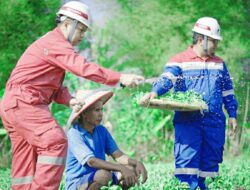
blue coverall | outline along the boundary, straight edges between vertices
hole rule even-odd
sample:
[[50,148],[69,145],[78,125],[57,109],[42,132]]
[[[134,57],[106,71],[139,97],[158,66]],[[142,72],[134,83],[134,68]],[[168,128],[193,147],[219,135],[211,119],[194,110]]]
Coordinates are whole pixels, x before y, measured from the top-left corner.
[[175,111],[173,122],[175,130],[175,144],[174,148],[175,162],[176,167],[175,171],[175,175],[180,181],[189,183],[190,189],[196,189],[198,186],[202,189],[206,189],[204,181],[206,177],[215,178],[218,174],[219,167],[218,164],[222,162],[223,154],[223,148],[225,141],[225,123],[226,119],[222,107],[223,104],[230,118],[236,118],[236,115],[238,104],[235,98],[232,81],[226,66],[223,60],[216,56],[209,57],[206,61],[196,55],[191,46],[185,51],[174,56],[165,66],[164,72],[154,84],[152,90],[160,96],[168,92],[173,87],[175,92],[195,91],[196,93],[201,94],[204,100],[208,104],[209,110],[202,113],[199,111],[185,112],[187,111]]

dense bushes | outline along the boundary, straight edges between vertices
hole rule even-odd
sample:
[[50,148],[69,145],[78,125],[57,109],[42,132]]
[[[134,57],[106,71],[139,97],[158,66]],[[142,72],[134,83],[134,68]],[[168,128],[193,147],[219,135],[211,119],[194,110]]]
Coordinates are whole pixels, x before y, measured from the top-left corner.
[[[160,0],[151,1],[133,0],[118,0],[121,8],[115,17],[107,23],[106,28],[102,30],[95,28],[89,34],[93,40],[91,46],[85,41],[81,44],[81,48],[91,47],[92,57],[102,65],[119,71],[140,73],[148,77],[159,76],[166,61],[177,52],[185,50],[192,40],[191,28],[196,20],[202,16],[214,16],[221,22],[223,41],[219,44],[218,55],[224,58],[232,74],[236,90],[235,90],[240,106],[238,119],[240,130],[236,148],[232,146],[236,143],[228,137],[227,147],[232,147],[240,152],[243,148],[248,149],[250,140],[249,108],[249,57],[250,38],[249,27],[249,1],[242,0],[236,1],[227,0],[209,1],[178,1],[170,0],[166,1]],[[118,143],[128,154],[150,161],[172,159],[173,135],[173,128],[171,121],[173,113],[169,111],[153,110],[139,107],[136,103],[136,98],[141,92],[150,91],[150,85],[131,90],[126,89],[114,91],[116,95],[106,107],[107,115],[104,122],[110,127]],[[0,96],[3,91],[5,83],[18,59],[29,44],[54,27],[55,13],[60,4],[60,0],[45,0],[41,1],[33,0],[20,0],[18,1],[0,1],[0,8],[1,41],[0,50]],[[73,92],[78,88],[84,89],[95,88],[101,86],[85,80],[79,79],[71,74],[67,74],[65,84]],[[55,117],[62,126],[66,123],[70,110],[60,105],[53,104],[52,109]]]

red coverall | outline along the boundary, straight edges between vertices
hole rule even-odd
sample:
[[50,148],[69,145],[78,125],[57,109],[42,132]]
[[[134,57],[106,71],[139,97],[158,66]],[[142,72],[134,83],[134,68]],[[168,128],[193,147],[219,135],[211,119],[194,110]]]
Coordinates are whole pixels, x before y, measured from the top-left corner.
[[48,107],[51,102],[54,101],[60,104],[68,105],[71,97],[67,89],[62,84],[66,70],[74,74],[99,83],[103,83],[109,85],[114,85],[119,81],[120,73],[114,72],[99,66],[97,64],[88,62],[81,56],[75,52],[71,44],[65,38],[59,28],[56,28],[33,43],[24,53],[18,62],[7,83],[5,93],[1,103],[1,115],[3,123],[9,134],[12,144],[13,159],[12,160],[12,189],[25,190],[33,189],[40,190],[58,190],[60,182],[64,169],[67,147],[67,139],[62,129],[53,117]]

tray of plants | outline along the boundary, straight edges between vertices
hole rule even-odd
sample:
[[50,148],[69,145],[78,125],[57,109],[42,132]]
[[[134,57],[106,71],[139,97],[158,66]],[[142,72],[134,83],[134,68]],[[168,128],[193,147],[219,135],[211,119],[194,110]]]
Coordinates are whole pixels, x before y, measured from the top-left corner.
[[166,109],[168,110],[183,111],[197,111],[208,110],[208,105],[202,100],[202,96],[192,91],[186,91],[188,92],[183,92],[169,93],[165,96],[161,98],[157,99],[151,99],[148,105],[141,105],[148,108]]

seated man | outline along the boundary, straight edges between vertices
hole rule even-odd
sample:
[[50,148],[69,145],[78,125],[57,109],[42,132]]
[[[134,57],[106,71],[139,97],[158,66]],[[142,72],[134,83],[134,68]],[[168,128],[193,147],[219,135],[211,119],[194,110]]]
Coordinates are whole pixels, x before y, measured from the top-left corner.
[[[111,135],[105,127],[100,124],[103,117],[103,105],[112,97],[113,93],[109,91],[101,91],[94,93],[91,91],[79,91],[77,94],[77,98],[85,102],[80,111],[74,114],[71,120],[74,125],[68,132],[68,148],[66,168],[66,190],[86,190],[84,189],[95,190],[99,189],[103,186],[107,186],[108,182],[112,180],[112,184],[116,184],[121,186],[126,189],[135,185],[138,181],[141,174],[142,176],[142,184],[147,180],[147,172],[143,164],[140,162],[127,156],[119,149]],[[110,155],[117,163],[110,162],[105,160],[105,154]]]

